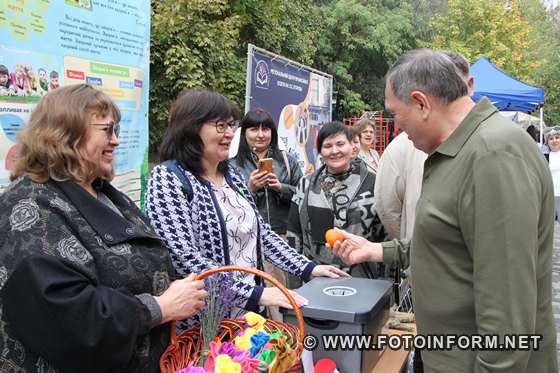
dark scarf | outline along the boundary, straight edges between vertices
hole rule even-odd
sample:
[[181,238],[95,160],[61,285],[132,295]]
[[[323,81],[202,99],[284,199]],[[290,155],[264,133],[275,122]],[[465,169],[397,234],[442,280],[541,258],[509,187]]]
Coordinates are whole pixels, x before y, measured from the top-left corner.
[[319,174],[317,178],[317,182],[320,186],[327,199],[331,199],[333,195],[340,191],[344,185],[344,181],[353,173],[359,173],[359,170],[356,169],[354,164],[352,162],[349,169],[340,173],[334,174],[328,171],[327,167]]

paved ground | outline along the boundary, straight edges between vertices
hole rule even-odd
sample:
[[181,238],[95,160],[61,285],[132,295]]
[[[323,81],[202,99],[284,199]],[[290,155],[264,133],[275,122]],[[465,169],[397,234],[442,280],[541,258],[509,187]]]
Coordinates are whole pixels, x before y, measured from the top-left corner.
[[555,227],[554,252],[553,255],[553,305],[557,334],[557,354],[560,362],[560,224],[556,222]]

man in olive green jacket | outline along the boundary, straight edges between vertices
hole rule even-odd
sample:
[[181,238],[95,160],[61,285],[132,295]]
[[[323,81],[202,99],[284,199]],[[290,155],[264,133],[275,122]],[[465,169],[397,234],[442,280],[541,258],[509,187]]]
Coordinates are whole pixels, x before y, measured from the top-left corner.
[[[345,241],[332,249],[348,264],[370,261],[398,262],[404,266],[410,265],[418,333],[422,335],[473,336],[483,341],[465,349],[458,348],[457,339],[449,338],[449,349],[422,350],[425,372],[459,373],[506,372],[546,373],[558,371],[556,352],[556,332],[552,310],[552,258],[554,223],[554,199],[551,175],[543,156],[526,133],[499,114],[486,98],[475,104],[468,95],[467,86],[449,57],[443,53],[430,50],[415,50],[403,55],[390,69],[386,76],[385,105],[393,114],[396,122],[407,134],[416,147],[429,155],[425,163],[421,196],[417,206],[415,227],[411,243],[398,241],[371,243],[360,237],[345,233]],[[521,346],[499,346],[507,342],[527,342]],[[492,346],[494,335],[499,341],[497,346]]]

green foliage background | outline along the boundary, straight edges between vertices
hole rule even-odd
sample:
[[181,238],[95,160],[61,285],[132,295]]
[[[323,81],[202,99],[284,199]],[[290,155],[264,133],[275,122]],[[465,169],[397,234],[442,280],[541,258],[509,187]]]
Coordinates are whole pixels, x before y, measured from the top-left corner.
[[538,0],[513,0],[507,9],[503,0],[230,0],[152,0],[151,78],[150,87],[150,152],[154,153],[162,137],[170,103],[183,88],[202,87],[219,91],[243,106],[245,89],[247,43],[250,43],[334,75],[334,119],[359,114],[362,110],[383,110],[383,77],[389,66],[405,51],[422,46],[459,51],[473,63],[481,54],[487,56],[502,69],[518,78],[545,88],[545,111],[547,124],[560,124],[560,19],[558,10],[546,12]]
[[152,0],[152,16],[150,110],[150,148],[152,152],[156,149],[164,130],[170,103],[182,89],[198,87],[212,89],[224,94],[238,103],[242,108],[244,102],[247,53],[247,44],[251,43],[306,64],[312,64],[317,50],[316,41],[320,27],[318,8],[308,1],[297,2],[280,0],[261,1],[257,0]]

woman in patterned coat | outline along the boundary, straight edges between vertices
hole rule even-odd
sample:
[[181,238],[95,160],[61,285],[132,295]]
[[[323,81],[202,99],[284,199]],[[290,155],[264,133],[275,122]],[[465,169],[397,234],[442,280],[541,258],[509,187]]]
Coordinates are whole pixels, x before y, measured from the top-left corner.
[[[385,238],[385,230],[375,210],[374,195],[375,175],[363,161],[353,161],[355,151],[352,142],[352,132],[351,128],[339,122],[331,122],[323,125],[317,136],[317,150],[321,155],[325,164],[317,170],[301,179],[293,198],[288,220],[288,241],[298,250],[318,264],[332,264],[356,277],[367,277],[371,278],[386,277],[385,268],[374,263],[348,267],[325,246],[325,232],[330,228],[337,227],[365,237]],[[295,284],[294,278],[290,284]]]
[[[181,276],[215,267],[229,265],[262,268],[262,261],[267,260],[284,271],[308,281],[312,276],[324,276],[337,277],[345,273],[331,266],[316,265],[294,250],[265,224],[239,170],[228,165],[229,148],[238,124],[238,109],[230,100],[215,92],[200,90],[188,90],[182,92],[172,106],[166,132],[160,148],[160,157],[163,163],[153,169],[148,185],[146,211],[155,229],[167,243],[177,273]],[[236,294],[234,307],[255,310],[262,306],[274,306],[292,308],[284,296],[277,288],[265,288],[251,275],[240,274],[235,280],[233,290]],[[293,293],[298,303],[303,304],[306,300]]]
[[159,358],[169,342],[169,326],[164,323],[194,315],[202,306],[206,295],[202,281],[187,279],[174,281],[174,273],[168,251],[134,203],[108,183],[113,177],[113,156],[118,143],[120,112],[108,96],[88,85],[83,84],[60,88],[46,95],[34,110],[27,126],[19,136],[19,153],[12,175],[13,181],[0,197],[0,314],[0,372],[159,372]]

